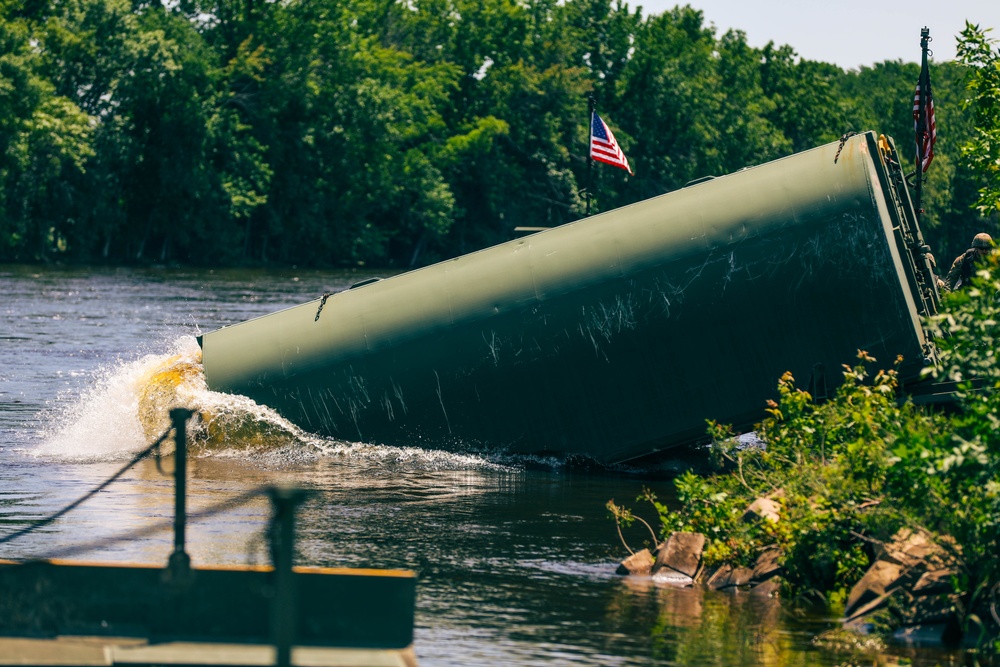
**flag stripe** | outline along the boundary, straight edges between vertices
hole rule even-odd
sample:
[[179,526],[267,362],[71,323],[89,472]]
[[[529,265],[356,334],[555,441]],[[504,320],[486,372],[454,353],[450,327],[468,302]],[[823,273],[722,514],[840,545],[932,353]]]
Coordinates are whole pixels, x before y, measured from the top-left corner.
[[928,68],[924,65],[921,70],[915,92],[913,107],[914,126],[916,138],[917,158],[922,172],[926,172],[934,156],[933,147],[936,140],[936,122]]
[[617,143],[611,131],[601,118],[595,112],[592,116],[590,139],[590,158],[597,161],[626,169],[631,175],[632,171],[626,157]]

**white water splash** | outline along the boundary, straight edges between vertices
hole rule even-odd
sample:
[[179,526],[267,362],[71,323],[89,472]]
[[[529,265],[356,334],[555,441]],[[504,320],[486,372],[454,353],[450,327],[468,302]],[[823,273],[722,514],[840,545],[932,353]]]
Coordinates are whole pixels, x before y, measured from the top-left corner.
[[142,449],[148,442],[138,416],[138,403],[139,389],[152,370],[163,363],[164,355],[147,355],[135,361],[123,362],[100,370],[94,380],[94,384],[74,403],[67,407],[51,421],[56,425],[46,436],[45,441],[33,450],[36,456],[86,460],[104,460],[117,459]]
[[[339,441],[306,432],[271,409],[245,396],[209,391],[201,365],[201,349],[194,337],[186,335],[174,341],[168,353],[146,355],[134,361],[121,361],[99,371],[91,388],[53,420],[56,426],[33,452],[36,456],[83,461],[122,460],[144,449],[170,427],[169,410],[177,406],[194,410],[198,416],[188,424],[192,456],[253,460],[270,467],[323,457],[345,458],[379,464],[401,464],[410,469],[509,469],[518,465],[505,456],[482,456],[415,447],[396,447]],[[172,438],[165,441],[165,452],[172,450]]]
[[[134,361],[120,362],[98,372],[93,387],[55,418],[56,427],[33,452],[36,456],[80,460],[110,460],[123,458],[147,447],[171,426],[169,411],[176,406],[193,410],[200,418],[188,424],[195,455],[211,449],[218,455],[237,454],[245,456],[248,450],[270,446],[318,446],[320,442],[265,406],[259,405],[247,397],[210,391],[207,387],[201,367],[201,349],[194,337],[184,336],[174,341],[168,353],[146,355]],[[172,439],[165,441],[165,450],[171,450]]]
[[385,464],[402,464],[409,468],[440,470],[490,469],[507,470],[519,467],[512,457],[503,457],[509,459],[506,463],[494,460],[494,456],[465,453],[460,453],[415,447],[399,447],[355,442],[351,443],[326,440],[316,444],[325,455],[347,457]]

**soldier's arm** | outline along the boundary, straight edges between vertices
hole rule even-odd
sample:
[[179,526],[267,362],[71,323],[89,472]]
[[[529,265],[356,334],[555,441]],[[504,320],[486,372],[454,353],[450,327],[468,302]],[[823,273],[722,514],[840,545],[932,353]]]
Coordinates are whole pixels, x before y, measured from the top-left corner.
[[963,255],[956,258],[950,268],[945,279],[945,284],[949,290],[954,290],[961,276],[961,273],[964,256]]

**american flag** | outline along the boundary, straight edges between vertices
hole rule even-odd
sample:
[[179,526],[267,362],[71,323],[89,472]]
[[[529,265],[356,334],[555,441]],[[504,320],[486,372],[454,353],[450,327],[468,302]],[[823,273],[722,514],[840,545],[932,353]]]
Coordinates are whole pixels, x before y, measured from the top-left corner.
[[926,172],[934,155],[933,146],[936,140],[936,124],[930,82],[929,71],[925,63],[922,67],[914,97],[913,112],[916,136],[917,158],[921,165],[921,171]]
[[633,173],[626,157],[617,143],[611,131],[595,111],[592,115],[590,142],[590,155],[591,159],[625,169],[631,174]]

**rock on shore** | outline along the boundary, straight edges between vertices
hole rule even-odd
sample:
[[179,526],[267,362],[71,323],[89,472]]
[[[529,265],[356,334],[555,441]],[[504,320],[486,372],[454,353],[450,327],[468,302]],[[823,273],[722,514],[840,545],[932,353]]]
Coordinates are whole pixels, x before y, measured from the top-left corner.
[[[958,588],[960,551],[951,538],[933,536],[923,531],[902,529],[887,542],[877,544],[873,563],[851,590],[846,601],[843,628],[865,634],[889,628],[895,642],[914,645],[956,645],[964,641],[962,624],[964,597]],[[780,589],[783,553],[776,546],[762,549],[751,568],[728,563],[705,567],[702,559],[707,540],[703,534],[688,532],[675,532],[653,550],[644,549],[621,562],[618,574],[652,577],[653,582],[677,586],[702,585],[713,590],[747,590],[755,594],[776,596]],[[761,497],[749,506],[742,517],[744,521],[780,521],[780,506],[772,500]]]

